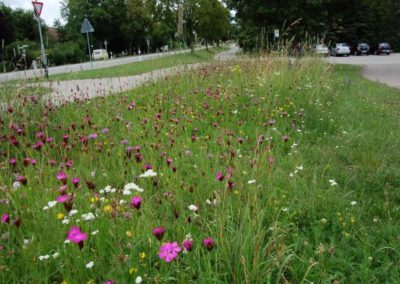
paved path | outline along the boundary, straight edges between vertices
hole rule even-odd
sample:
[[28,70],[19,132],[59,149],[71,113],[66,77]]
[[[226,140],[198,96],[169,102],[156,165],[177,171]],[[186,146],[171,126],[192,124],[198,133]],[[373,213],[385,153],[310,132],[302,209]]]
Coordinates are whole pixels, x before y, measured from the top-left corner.
[[396,53],[389,56],[385,55],[375,56],[377,55],[363,56],[337,57],[331,57],[327,59],[331,63],[350,64],[355,65],[359,65],[363,67],[363,73],[365,77],[371,80],[379,82],[384,83],[390,86],[400,88],[400,53]]
[[[199,63],[195,64],[184,65],[157,70],[139,75],[122,77],[95,79],[91,79],[64,81],[33,83],[37,86],[41,86],[52,89],[51,93],[43,96],[43,101],[58,105],[79,100],[88,100],[97,97],[115,94],[129,90],[149,82],[165,78],[184,72],[190,72],[201,67],[210,64],[208,63]],[[232,46],[230,50],[219,53],[214,57],[218,60],[228,60],[233,58],[235,53],[239,51],[238,47]]]
[[[78,72],[88,70],[100,69],[105,68],[127,64],[135,62],[139,62],[172,55],[191,52],[189,48],[185,50],[181,50],[159,53],[142,55],[136,56],[124,57],[111,60],[98,61],[75,64],[66,65],[54,67],[49,67],[49,75],[53,75],[57,74]],[[22,79],[28,79],[40,77],[44,76],[43,69],[37,69],[35,70],[29,70],[13,72],[5,73],[0,73],[0,82]],[[195,50],[204,49],[205,48],[199,48]]]

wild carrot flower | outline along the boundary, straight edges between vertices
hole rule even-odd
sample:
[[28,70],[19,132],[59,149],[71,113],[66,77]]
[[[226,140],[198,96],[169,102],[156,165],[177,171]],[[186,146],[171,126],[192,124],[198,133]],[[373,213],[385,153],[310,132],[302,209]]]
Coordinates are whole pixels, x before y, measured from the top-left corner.
[[137,209],[140,209],[142,201],[142,198],[140,196],[136,196],[132,198],[131,201],[131,207],[133,207]]
[[165,231],[166,230],[162,227],[157,227],[153,229],[153,235],[160,241],[161,241],[164,235]]
[[160,247],[160,250],[158,254],[159,257],[168,263],[172,262],[172,261],[178,257],[178,255],[182,250],[179,246],[177,242],[172,242],[174,243],[167,242]]

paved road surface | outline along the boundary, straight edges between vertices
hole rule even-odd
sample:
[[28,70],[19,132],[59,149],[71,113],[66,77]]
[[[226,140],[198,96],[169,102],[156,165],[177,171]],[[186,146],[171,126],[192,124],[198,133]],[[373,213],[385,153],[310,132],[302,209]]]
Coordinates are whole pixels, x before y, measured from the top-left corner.
[[[144,55],[134,56],[119,58],[111,60],[89,62],[84,63],[67,65],[54,67],[49,67],[49,75],[53,75],[57,74],[77,72],[87,70],[99,69],[121,65],[142,61],[149,60],[161,57],[177,54],[190,52],[190,48],[185,50],[173,51],[161,53],[149,54]],[[44,76],[43,69],[38,69],[34,70],[30,70],[14,72],[4,73],[0,73],[0,82],[21,79],[29,79]]]
[[359,65],[363,66],[363,73],[365,77],[371,80],[379,82],[384,83],[390,86],[400,88],[400,53],[396,53],[388,56],[386,55],[374,56],[376,55],[364,56],[336,57],[331,57],[327,60],[332,63]]

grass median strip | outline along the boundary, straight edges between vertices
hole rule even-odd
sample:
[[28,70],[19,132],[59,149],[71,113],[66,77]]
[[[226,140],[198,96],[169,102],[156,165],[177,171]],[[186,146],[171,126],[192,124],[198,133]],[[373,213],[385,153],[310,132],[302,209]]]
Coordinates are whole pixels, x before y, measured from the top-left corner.
[[79,283],[113,281],[124,283],[133,282],[139,275],[147,283],[161,283],[173,280],[178,283],[307,283],[399,283],[400,263],[398,191],[400,187],[400,149],[399,100],[400,91],[362,79],[358,68],[328,65],[321,60],[297,60],[290,64],[287,59],[270,57],[257,60],[213,64],[190,74],[183,74],[118,95],[65,105],[58,108],[28,104],[3,115],[1,127],[4,161],[0,173],[3,197],[0,205],[3,235],[1,239],[0,282],[56,282]]

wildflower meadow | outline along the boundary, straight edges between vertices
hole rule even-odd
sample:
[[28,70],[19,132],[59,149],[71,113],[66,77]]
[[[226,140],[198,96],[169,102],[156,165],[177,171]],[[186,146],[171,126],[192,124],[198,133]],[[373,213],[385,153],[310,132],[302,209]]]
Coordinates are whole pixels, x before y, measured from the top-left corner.
[[0,116],[0,216],[0,283],[342,283],[400,283],[400,227],[399,220],[400,158],[399,91],[366,81],[354,67],[332,66],[317,58],[292,59],[271,56],[214,63],[189,72],[147,84],[125,93],[60,105],[42,101],[34,89],[21,95],[17,88],[6,90],[15,98],[2,105]]

